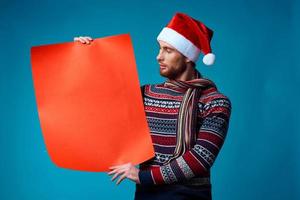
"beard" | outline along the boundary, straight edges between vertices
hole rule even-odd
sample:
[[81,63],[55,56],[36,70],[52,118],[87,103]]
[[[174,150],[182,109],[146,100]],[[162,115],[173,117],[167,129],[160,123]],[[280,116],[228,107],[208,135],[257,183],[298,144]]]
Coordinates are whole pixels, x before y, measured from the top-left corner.
[[187,66],[184,64],[183,64],[178,67],[170,66],[165,67],[167,68],[161,69],[160,70],[160,75],[171,80],[175,80],[182,75],[184,71],[186,71]]

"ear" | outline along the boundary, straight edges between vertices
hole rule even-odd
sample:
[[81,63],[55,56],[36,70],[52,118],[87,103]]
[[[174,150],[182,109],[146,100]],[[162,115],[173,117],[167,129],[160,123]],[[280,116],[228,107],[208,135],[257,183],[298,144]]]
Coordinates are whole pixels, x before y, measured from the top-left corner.
[[195,63],[191,60],[189,58],[185,57],[185,60],[186,64],[189,64],[194,67],[195,65]]
[[191,62],[192,62],[189,58],[185,57],[185,61],[186,63]]
[[192,63],[193,65],[194,62],[188,58],[186,57],[185,56],[185,61],[188,65],[188,63]]

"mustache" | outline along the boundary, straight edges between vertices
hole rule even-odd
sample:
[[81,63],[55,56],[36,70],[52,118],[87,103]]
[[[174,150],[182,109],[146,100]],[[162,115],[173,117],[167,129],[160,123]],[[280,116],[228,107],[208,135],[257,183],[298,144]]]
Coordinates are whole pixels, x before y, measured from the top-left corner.
[[158,64],[161,66],[168,66],[166,64],[159,62]]

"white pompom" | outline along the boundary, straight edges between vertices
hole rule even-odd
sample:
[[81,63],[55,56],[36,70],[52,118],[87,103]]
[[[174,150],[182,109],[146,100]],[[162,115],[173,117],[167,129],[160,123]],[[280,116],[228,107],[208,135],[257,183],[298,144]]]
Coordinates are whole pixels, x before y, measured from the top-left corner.
[[206,54],[203,58],[203,62],[204,64],[210,66],[208,65],[213,65],[215,60],[215,55],[213,53],[210,53]]

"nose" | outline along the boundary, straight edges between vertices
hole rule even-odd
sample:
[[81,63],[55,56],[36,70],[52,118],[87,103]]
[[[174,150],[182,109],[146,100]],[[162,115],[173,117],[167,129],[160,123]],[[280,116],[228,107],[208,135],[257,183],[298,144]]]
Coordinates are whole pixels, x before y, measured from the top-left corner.
[[162,61],[163,60],[163,56],[161,51],[160,50],[156,58],[158,62],[159,61]]

